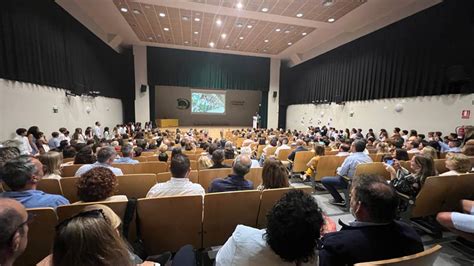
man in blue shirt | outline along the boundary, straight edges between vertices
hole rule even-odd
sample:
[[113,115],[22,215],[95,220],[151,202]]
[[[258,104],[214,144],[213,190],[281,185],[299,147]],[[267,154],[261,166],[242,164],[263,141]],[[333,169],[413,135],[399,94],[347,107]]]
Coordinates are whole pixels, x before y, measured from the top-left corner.
[[51,148],[49,149],[54,149],[59,147],[60,145],[59,133],[57,132],[53,132],[52,134],[52,138],[48,141],[48,146]]
[[461,143],[459,140],[455,139],[449,139],[448,144],[447,144],[442,141],[441,142],[438,138],[438,143],[440,144],[441,148],[441,152],[448,152],[459,153],[461,152],[461,148],[459,147]]
[[55,208],[59,206],[69,204],[69,201],[61,195],[48,194],[36,189],[38,183],[44,175],[43,170],[43,166],[41,162],[35,158],[24,155],[8,161],[7,161],[0,171],[0,177],[11,190],[6,192],[0,193],[0,197],[15,199],[21,203],[27,208],[31,208],[50,207]]
[[123,172],[118,168],[112,166],[112,164],[117,155],[117,154],[114,148],[109,146],[105,146],[107,147],[102,147],[97,153],[97,162],[93,164],[86,164],[82,166],[76,171],[75,176],[78,177],[95,167],[103,167],[108,168],[117,176],[123,175]]
[[122,157],[114,160],[114,163],[131,164],[136,164],[140,162],[132,159],[133,155],[133,147],[129,145],[125,145],[121,147]]
[[366,149],[366,144],[364,140],[355,140],[351,146],[351,155],[346,158],[342,164],[337,170],[337,176],[331,177],[323,177],[321,181],[324,186],[333,197],[334,201],[330,203],[337,205],[344,206],[345,202],[344,200],[338,192],[337,189],[346,189],[348,184],[343,178],[342,176],[346,176],[352,178],[355,172],[357,165],[363,163],[371,163],[372,159],[368,155],[364,153],[365,147]]
[[243,190],[253,190],[253,183],[250,181],[245,179],[244,177],[250,170],[252,163],[251,159],[245,155],[238,155],[234,161],[233,166],[233,173],[227,177],[222,179],[218,178],[218,179],[213,180],[209,189],[209,193],[216,192],[234,191]]

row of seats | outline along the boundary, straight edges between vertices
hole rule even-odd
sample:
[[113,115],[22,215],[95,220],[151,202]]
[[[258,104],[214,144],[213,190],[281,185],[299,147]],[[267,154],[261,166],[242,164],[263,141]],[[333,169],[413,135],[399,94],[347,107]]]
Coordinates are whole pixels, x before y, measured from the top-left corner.
[[[145,199],[139,199],[137,205],[137,213],[139,217],[139,225],[147,254],[158,254],[166,250],[176,251],[185,244],[191,244],[196,248],[205,248],[223,244],[231,235],[237,225],[242,224],[254,227],[262,228],[266,227],[266,214],[281,196],[293,188],[284,188],[260,191],[256,190],[205,194],[204,198],[200,196],[180,196]],[[50,253],[50,248],[54,239],[55,225],[60,222],[80,212],[84,207],[95,203],[85,203],[62,206],[58,207],[56,211],[51,208],[44,208],[28,209],[28,212],[36,216],[29,229],[29,244],[26,251],[18,260],[18,265],[33,265]],[[117,202],[100,202],[110,207],[120,217],[124,217],[127,201]],[[301,187],[307,194],[312,192],[312,187]],[[135,230],[131,230],[129,236],[133,242]],[[134,219],[130,227],[135,228]]]

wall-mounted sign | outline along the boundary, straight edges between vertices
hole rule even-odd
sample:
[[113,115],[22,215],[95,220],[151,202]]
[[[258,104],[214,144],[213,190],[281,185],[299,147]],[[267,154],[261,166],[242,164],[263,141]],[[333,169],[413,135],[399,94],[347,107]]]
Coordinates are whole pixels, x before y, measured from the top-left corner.
[[463,119],[469,119],[470,117],[470,110],[462,110],[461,117]]

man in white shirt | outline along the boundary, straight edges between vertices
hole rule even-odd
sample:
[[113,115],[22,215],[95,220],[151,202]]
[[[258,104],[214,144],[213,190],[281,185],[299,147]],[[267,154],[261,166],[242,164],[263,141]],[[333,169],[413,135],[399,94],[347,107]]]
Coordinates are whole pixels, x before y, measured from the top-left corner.
[[419,147],[419,142],[415,140],[409,140],[407,141],[406,142],[406,147],[407,153],[412,153],[416,154],[422,152],[418,149]]
[[87,172],[93,168],[98,167],[102,167],[109,168],[116,176],[123,175],[123,173],[121,169],[114,167],[112,167],[112,164],[117,155],[117,154],[114,148],[110,146],[105,146],[107,147],[102,147],[97,153],[97,162],[93,164],[87,164],[82,166],[76,171],[75,176],[78,177]]
[[147,194],[146,198],[169,196],[192,195],[204,195],[205,191],[203,187],[199,184],[192,183],[188,177],[191,171],[189,158],[183,154],[175,154],[171,160],[170,170],[172,175],[171,179],[164,183],[159,183],[153,186]]
[[338,156],[349,156],[350,154],[350,146],[348,144],[344,143],[342,144],[341,144],[339,148],[339,152],[335,155]]
[[281,146],[277,147],[276,151],[275,152],[275,156],[278,157],[280,150],[288,149],[288,150],[292,148],[286,144],[288,144],[288,138],[283,138],[281,141]]
[[95,121],[94,135],[97,136],[98,139],[102,139],[102,129],[100,127],[101,125],[99,121],[97,121],[96,123]]
[[[261,230],[243,225],[238,225],[232,235],[226,242],[219,251],[216,257],[216,266],[224,265],[228,266],[239,265],[318,265],[317,260],[316,247],[324,221],[322,214],[314,198],[300,190],[294,189],[284,195],[273,207],[267,215],[267,229]],[[303,263],[306,259],[308,263]]]
[[26,138],[27,132],[28,131],[24,128],[18,128],[16,131],[17,136],[14,139],[19,141],[21,143],[18,148],[20,151],[21,155],[30,155],[32,151],[32,149],[29,142],[27,136]]

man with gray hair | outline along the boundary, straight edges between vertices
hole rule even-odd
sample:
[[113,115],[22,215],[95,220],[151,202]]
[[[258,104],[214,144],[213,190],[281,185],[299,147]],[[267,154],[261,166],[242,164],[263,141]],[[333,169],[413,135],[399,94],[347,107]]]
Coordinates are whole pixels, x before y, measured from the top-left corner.
[[13,265],[16,259],[25,251],[28,240],[28,223],[30,220],[25,208],[17,201],[10,199],[4,199],[0,198],[0,265],[8,266]]
[[117,154],[114,148],[110,146],[105,146],[107,147],[102,147],[97,153],[97,160],[98,161],[93,164],[87,164],[82,166],[76,171],[75,176],[77,177],[81,176],[93,168],[98,167],[102,167],[109,168],[116,176],[123,175],[123,172],[118,168],[112,167],[112,163],[113,163],[117,155]]
[[245,179],[244,177],[250,170],[252,163],[251,159],[245,155],[238,155],[232,164],[233,173],[227,177],[222,179],[219,178],[214,180],[211,184],[209,190],[210,193],[215,192],[238,191],[239,190],[253,190],[253,183],[250,181]]
[[140,162],[132,159],[134,152],[133,147],[130,145],[125,145],[121,147],[122,157],[114,160],[114,163],[129,164],[136,164]]
[[25,208],[33,208],[50,207],[55,208],[61,205],[65,205],[69,204],[69,201],[61,195],[48,194],[42,191],[36,189],[38,183],[42,178],[44,174],[43,171],[43,165],[38,159],[24,155],[7,161],[0,170],[0,179],[12,190],[0,193],[0,198],[9,198],[17,200],[25,206]]

